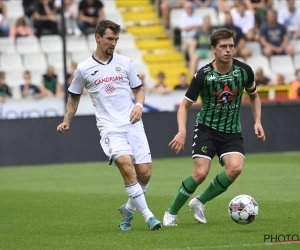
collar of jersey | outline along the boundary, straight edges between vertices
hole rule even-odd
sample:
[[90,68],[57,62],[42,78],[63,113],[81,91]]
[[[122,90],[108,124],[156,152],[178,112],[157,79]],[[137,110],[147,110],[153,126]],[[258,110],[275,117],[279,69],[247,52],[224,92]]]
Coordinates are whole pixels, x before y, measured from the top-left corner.
[[92,58],[97,62],[100,64],[105,65],[109,64],[112,60],[113,58],[113,54],[107,63],[105,64],[101,62],[94,57],[94,55],[92,55]]

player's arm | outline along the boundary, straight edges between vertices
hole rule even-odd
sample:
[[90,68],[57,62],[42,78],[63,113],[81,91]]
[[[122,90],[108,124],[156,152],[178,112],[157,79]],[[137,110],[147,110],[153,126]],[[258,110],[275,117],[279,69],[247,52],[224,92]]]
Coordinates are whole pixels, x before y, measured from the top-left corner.
[[74,73],[74,77],[72,82],[68,90],[70,94],[67,102],[63,121],[59,126],[58,124],[57,131],[60,133],[64,133],[64,132],[69,130],[70,124],[72,120],[72,119],[76,113],[80,99],[82,93],[85,85],[85,81],[81,72],[77,67]]
[[252,69],[249,66],[245,68],[246,71],[248,76],[248,80],[246,84],[245,89],[249,96],[250,100],[250,105],[253,116],[255,122],[254,127],[255,134],[257,135],[258,140],[262,141],[264,142],[266,138],[265,135],[261,122],[261,103],[256,88],[256,84],[254,80],[254,74]]
[[133,89],[132,90],[135,97],[136,104],[134,108],[132,110],[130,116],[130,122],[133,124],[137,122],[141,119],[142,115],[143,106],[145,98],[145,96],[143,88],[140,85],[140,87]]
[[190,86],[185,95],[185,97],[180,105],[177,113],[178,131],[178,132],[174,138],[169,144],[171,150],[178,154],[184,147],[185,142],[186,138],[186,127],[188,114],[188,110],[197,99],[204,83],[204,80],[205,76],[203,70],[204,69],[200,69],[194,76],[191,82]]
[[250,105],[253,116],[255,122],[254,127],[255,133],[257,136],[258,140],[264,142],[266,138],[265,135],[261,122],[261,104],[260,99],[257,92],[249,96],[250,98]]
[[191,106],[193,103],[187,100],[188,99],[183,99],[183,100],[179,107],[177,114],[178,132],[176,136],[174,138],[169,144],[169,146],[173,152],[174,151],[177,155],[183,148],[184,150],[184,146],[186,138],[186,126],[188,114],[188,111]]
[[57,128],[57,131],[60,133],[64,133],[64,132],[69,130],[70,124],[72,120],[72,119],[76,113],[80,99],[80,95],[76,95],[70,94],[67,102],[64,116],[63,123],[59,124]]

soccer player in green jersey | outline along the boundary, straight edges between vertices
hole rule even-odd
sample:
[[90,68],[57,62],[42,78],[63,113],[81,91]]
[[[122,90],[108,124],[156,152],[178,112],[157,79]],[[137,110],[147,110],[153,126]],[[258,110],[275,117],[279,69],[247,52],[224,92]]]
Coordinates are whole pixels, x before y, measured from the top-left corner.
[[178,121],[178,132],[169,145],[177,155],[184,147],[186,136],[186,126],[188,111],[191,106],[197,99],[200,96],[202,100],[202,107],[197,116],[192,147],[193,169],[192,174],[184,179],[177,192],[171,205],[164,214],[163,223],[166,226],[177,226],[176,221],[178,212],[185,203],[198,187],[205,179],[210,169],[212,159],[217,153],[221,164],[226,168],[214,178],[208,188],[198,196],[194,198],[189,202],[188,206],[194,213],[194,218],[201,223],[207,223],[204,214],[206,203],[224,192],[235,180],[240,174],[242,170],[244,162],[244,157],[243,138],[241,133],[240,114],[241,102],[244,88],[250,97],[250,104],[254,120],[254,132],[259,140],[264,142],[266,138],[261,123],[261,104],[256,89],[253,72],[250,66],[237,60],[232,58],[234,47],[235,32],[225,28],[220,28],[213,33],[211,37],[211,49],[216,59],[199,70],[194,76],[182,102],[179,108],[177,117]]

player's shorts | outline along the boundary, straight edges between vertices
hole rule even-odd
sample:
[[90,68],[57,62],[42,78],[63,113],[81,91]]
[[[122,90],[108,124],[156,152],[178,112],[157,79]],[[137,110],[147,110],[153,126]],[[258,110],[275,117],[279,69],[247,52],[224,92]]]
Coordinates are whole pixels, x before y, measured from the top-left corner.
[[100,143],[105,154],[109,157],[110,165],[113,163],[115,165],[115,160],[119,157],[123,155],[130,155],[132,159],[133,164],[137,164],[148,163],[152,162],[150,150],[145,132],[142,129],[137,131],[121,132],[113,132],[107,134],[101,138]]
[[229,154],[236,153],[240,154],[244,157],[243,137],[241,133],[228,133],[220,132],[216,130],[210,128],[202,124],[196,124],[195,126],[193,142],[192,149],[192,158],[202,157],[207,159],[212,160],[217,152],[221,165],[224,166],[224,164],[222,161],[222,157]]

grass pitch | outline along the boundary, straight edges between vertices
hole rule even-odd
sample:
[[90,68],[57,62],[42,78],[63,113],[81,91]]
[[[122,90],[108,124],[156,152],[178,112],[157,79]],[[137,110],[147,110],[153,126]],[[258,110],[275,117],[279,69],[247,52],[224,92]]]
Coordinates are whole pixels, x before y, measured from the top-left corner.
[[[149,231],[139,212],[135,213],[131,231],[123,232],[118,227],[121,217],[117,210],[127,199],[120,174],[116,168],[108,166],[106,162],[27,167],[16,167],[0,168],[0,249],[11,250],[20,249],[24,250],[29,249],[120,249],[124,250],[143,249],[155,250],[170,249],[186,250],[207,249],[300,249],[300,243],[270,243],[270,239],[264,242],[265,235],[300,235],[300,152],[294,153],[259,154],[247,155],[243,173],[230,188],[227,192],[207,203],[206,210],[207,225],[197,224],[193,219],[193,214],[187,207],[187,202],[178,215],[178,227],[164,227],[159,231]],[[162,220],[164,212],[169,206],[182,180],[192,172],[192,158],[171,158],[167,159],[153,160],[153,174],[146,197],[149,206],[158,219]],[[228,214],[227,207],[230,200],[238,194],[248,194],[254,197],[259,205],[259,216],[251,225],[238,225],[231,220]],[[214,158],[211,170],[205,182],[196,189],[196,195],[204,190],[215,175],[222,171],[222,168]]]

